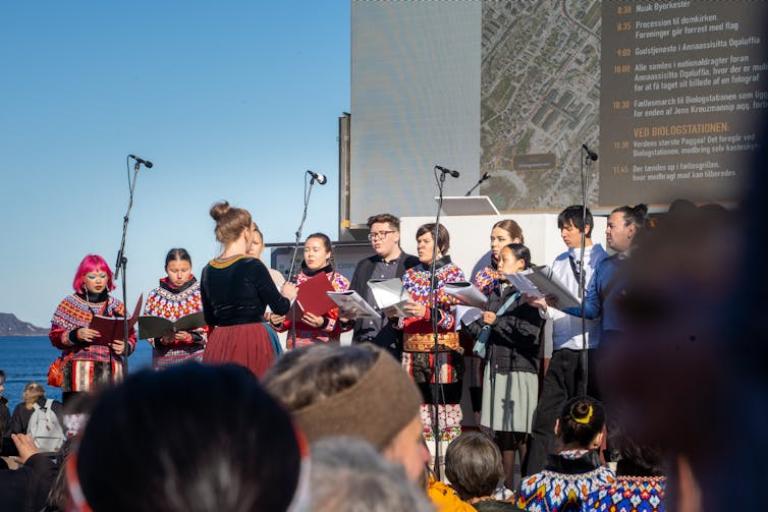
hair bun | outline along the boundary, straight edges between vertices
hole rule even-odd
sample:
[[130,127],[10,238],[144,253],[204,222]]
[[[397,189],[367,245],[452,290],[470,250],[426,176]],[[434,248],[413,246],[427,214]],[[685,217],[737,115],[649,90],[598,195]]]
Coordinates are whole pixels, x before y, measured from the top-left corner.
[[571,408],[570,412],[570,416],[575,420],[584,420],[588,418],[590,414],[592,407],[588,401],[584,400],[581,400],[574,403]]
[[217,222],[225,215],[230,211],[231,207],[227,201],[221,201],[216,203],[211,207],[210,212],[211,217]]
[[634,206],[632,209],[634,213],[639,219],[643,219],[647,217],[648,213],[648,206],[644,204],[641,203]]

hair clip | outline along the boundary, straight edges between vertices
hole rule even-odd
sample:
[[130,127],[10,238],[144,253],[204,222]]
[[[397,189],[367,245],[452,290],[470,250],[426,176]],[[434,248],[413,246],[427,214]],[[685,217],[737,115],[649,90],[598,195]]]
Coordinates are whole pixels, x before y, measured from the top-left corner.
[[572,419],[577,423],[584,425],[588,425],[590,421],[592,418],[594,410],[592,405],[590,405],[589,408],[588,412],[586,416],[582,418],[577,418],[572,415],[574,414],[571,414]]

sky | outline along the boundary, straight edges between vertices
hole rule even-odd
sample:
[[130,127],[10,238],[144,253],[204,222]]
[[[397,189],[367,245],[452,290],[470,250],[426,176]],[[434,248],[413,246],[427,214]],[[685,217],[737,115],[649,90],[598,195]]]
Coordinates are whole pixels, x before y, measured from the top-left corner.
[[164,255],[172,247],[185,247],[191,253],[196,274],[219,251],[208,210],[219,199],[250,210],[268,242],[292,241],[301,215],[305,169],[314,169],[329,175],[328,185],[314,188],[304,233],[321,231],[338,238],[338,117],[350,107],[350,2],[345,0],[313,1],[173,1],[93,2],[75,1],[3,2],[0,6],[0,179],[0,312],[14,313],[21,319],[46,328],[59,301],[70,292],[75,268],[86,253],[98,253],[114,266],[128,197],[125,155],[132,153],[153,161],[154,168],[140,171],[127,238],[129,305],[163,278]]

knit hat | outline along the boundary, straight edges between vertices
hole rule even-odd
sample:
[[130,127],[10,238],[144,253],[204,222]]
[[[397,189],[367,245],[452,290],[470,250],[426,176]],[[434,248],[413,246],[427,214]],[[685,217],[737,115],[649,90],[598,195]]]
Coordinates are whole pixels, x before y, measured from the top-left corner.
[[379,357],[372,367],[353,385],[332,396],[322,399],[307,406],[293,411],[295,420],[310,443],[325,437],[336,436],[349,436],[362,438],[373,445],[380,451],[386,447],[400,431],[418,416],[422,398],[419,390],[409,376],[395,359],[385,352],[380,351]]

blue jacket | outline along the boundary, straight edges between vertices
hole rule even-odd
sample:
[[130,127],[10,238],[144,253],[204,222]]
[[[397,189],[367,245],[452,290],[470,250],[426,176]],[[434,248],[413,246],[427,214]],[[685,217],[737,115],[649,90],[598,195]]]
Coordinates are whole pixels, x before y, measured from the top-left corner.
[[564,308],[564,312],[571,315],[581,317],[583,308],[585,318],[590,319],[601,318],[601,332],[622,330],[617,304],[617,299],[623,295],[625,287],[624,280],[618,271],[624,266],[625,257],[615,254],[603,260],[596,270],[586,290],[582,307]]

